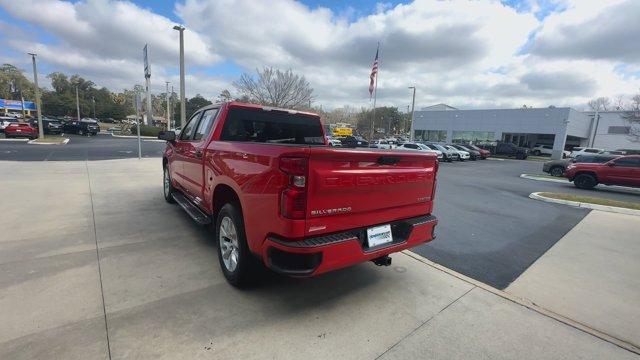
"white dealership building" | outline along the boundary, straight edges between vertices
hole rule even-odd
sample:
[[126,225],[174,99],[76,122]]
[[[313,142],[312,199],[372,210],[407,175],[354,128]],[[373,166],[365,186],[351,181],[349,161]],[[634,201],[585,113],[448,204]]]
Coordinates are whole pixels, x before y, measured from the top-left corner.
[[461,110],[442,103],[415,111],[412,127],[412,135],[416,141],[430,141],[452,143],[467,142],[482,143],[498,141],[512,142],[520,146],[532,147],[538,144],[553,145],[554,158],[560,158],[563,150],[578,146],[602,148],[607,150],[628,149],[640,149],[640,140],[631,135],[638,125],[629,124],[624,117],[625,111],[613,111],[599,112],[597,119],[594,112],[582,112],[566,107],[471,110]]

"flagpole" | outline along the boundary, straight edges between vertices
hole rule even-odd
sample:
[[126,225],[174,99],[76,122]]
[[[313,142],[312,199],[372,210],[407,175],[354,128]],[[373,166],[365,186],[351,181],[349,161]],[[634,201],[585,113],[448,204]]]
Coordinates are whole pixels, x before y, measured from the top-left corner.
[[379,76],[380,61],[379,50],[379,43],[378,41],[377,54],[377,66],[378,70],[376,72],[375,82],[374,89],[373,113],[373,117],[370,131],[369,142],[369,146],[371,146],[372,145],[375,126],[376,112],[377,89],[378,80]]

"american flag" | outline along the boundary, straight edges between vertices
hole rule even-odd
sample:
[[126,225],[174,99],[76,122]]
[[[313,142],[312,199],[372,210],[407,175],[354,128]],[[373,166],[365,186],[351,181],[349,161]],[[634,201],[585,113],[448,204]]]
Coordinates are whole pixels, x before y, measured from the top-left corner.
[[370,99],[372,96],[374,91],[376,78],[378,71],[378,62],[379,44],[378,46],[373,64],[370,76],[370,83],[369,87]]

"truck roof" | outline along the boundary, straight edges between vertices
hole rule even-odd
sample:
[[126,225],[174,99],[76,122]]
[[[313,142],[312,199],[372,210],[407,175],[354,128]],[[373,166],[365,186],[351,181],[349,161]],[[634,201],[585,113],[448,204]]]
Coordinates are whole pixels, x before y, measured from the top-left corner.
[[221,102],[208,105],[197,110],[205,110],[210,108],[214,108],[226,105],[226,106],[231,107],[236,107],[254,109],[266,110],[268,111],[273,110],[286,112],[294,114],[299,114],[317,117],[319,117],[319,115],[315,113],[304,111],[282,108],[267,106],[258,104],[246,103],[235,101],[228,102]]

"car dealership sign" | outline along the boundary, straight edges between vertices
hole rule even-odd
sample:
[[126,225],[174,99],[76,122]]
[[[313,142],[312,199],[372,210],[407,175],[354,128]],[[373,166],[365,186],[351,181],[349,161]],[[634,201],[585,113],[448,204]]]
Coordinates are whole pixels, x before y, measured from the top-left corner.
[[[22,110],[23,108],[22,106],[23,102],[19,100],[12,100],[0,99],[0,109],[18,110]],[[36,110],[36,106],[34,102],[26,101],[24,101],[24,109],[27,110]]]

